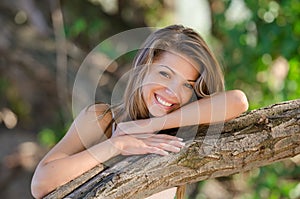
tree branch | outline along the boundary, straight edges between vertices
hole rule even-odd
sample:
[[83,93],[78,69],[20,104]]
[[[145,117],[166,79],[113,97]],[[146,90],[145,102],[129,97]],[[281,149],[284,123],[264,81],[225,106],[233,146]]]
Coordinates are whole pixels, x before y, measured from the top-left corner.
[[[184,184],[222,176],[226,176],[266,165],[288,158],[292,157],[300,153],[300,100],[295,100],[272,105],[267,107],[252,111],[241,116],[222,125],[218,124],[209,126],[200,126],[196,138],[187,142],[186,147],[179,153],[167,156],[149,155],[143,156],[119,157],[106,164],[113,165],[102,170],[97,167],[73,181],[66,184],[49,194],[46,198],[60,198],[65,196],[69,198],[103,198],[107,199],[112,198],[143,198],[168,188]],[[83,180],[88,174],[93,177],[89,180]],[[78,184],[74,185],[75,181],[84,183],[78,187]],[[68,188],[67,192],[61,193]],[[222,130],[221,134],[218,130]]]

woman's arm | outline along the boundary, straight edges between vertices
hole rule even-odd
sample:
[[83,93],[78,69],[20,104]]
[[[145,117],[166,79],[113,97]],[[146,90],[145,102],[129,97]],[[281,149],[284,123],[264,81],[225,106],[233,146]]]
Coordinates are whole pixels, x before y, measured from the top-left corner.
[[222,122],[235,118],[248,109],[248,103],[247,99],[245,95],[242,91],[238,90],[225,91],[227,92],[218,93],[212,96],[195,101],[180,108],[170,113],[160,117],[156,117],[148,119],[127,122],[118,124],[119,128],[117,132],[118,135],[127,134],[137,134],[145,132],[152,132],[159,131],[165,129],[175,128],[184,126]]
[[[225,92],[219,93],[209,97],[190,103],[175,111],[160,118],[164,123],[164,129],[173,128],[184,126],[194,125],[201,124],[206,124],[222,122],[235,118],[248,109],[248,103],[247,99],[245,95],[242,91],[236,90],[232,90]],[[155,126],[155,121],[153,121],[153,126]]]
[[[105,129],[108,123],[110,116],[106,115],[101,122],[98,122],[95,115],[103,113],[104,107],[101,105],[94,106],[99,110],[97,111],[83,110],[74,121],[67,133],[59,143],[53,147],[41,161],[37,167],[34,174],[31,187],[33,196],[39,198],[43,196],[59,186],[73,179],[88,170],[100,163],[97,161],[103,162],[107,159],[117,154],[117,150],[112,147],[107,147],[111,144],[104,139],[104,133],[102,129]],[[92,154],[86,149],[87,147],[96,148],[100,151],[97,158],[92,156]],[[93,142],[100,142],[102,143],[91,147]]]
[[110,114],[105,115],[100,121],[98,116],[103,113],[103,106],[99,105],[95,105],[96,111],[85,110],[80,113],[71,126],[67,133],[61,141],[50,150],[37,167],[33,177],[31,187],[32,193],[35,198],[40,198],[42,197],[56,188],[66,183],[101,163],[119,154],[126,155],[141,154],[154,153],[162,155],[168,155],[167,151],[178,152],[183,145],[176,137],[164,135],[143,135],[143,137],[137,138],[133,136],[126,135],[120,136],[115,136],[111,138],[106,138],[103,131],[108,125],[111,118]]

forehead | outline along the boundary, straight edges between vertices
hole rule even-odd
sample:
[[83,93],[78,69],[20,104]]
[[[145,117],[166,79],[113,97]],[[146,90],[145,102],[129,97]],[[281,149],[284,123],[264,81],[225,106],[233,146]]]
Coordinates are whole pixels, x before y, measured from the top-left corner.
[[187,58],[187,57],[177,53],[169,52],[164,52],[156,58],[154,59],[153,63],[158,65],[167,66],[177,74],[181,76],[186,79],[191,80],[195,80],[198,78],[199,74],[198,67],[195,66],[197,66],[194,62],[193,60]]

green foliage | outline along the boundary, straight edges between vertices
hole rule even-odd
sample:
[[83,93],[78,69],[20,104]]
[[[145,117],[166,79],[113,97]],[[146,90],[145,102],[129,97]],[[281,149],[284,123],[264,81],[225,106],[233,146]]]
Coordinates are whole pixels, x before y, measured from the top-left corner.
[[[228,89],[239,88],[245,91],[249,98],[251,109],[257,108],[281,101],[299,98],[300,75],[299,77],[300,45],[299,29],[300,5],[298,1],[274,1],[266,0],[254,1],[246,0],[246,8],[251,14],[242,21],[233,21],[226,18],[226,9],[231,5],[228,0],[224,5],[225,9],[223,13],[214,13],[214,30],[215,36],[219,39],[223,49],[222,49],[225,65],[226,82]],[[284,75],[286,69],[288,72]]]
[[[250,109],[254,109],[278,102],[287,100],[298,99],[300,95],[300,24],[299,20],[300,16],[300,2],[296,0],[284,1],[261,0],[255,1],[249,0],[245,0],[246,11],[248,10],[250,14],[242,20],[236,21],[229,20],[226,16],[226,12],[233,1],[217,1],[223,2],[224,12],[213,12],[214,23],[213,32],[215,37],[220,41],[225,65],[225,76],[227,89],[241,89],[246,92],[250,103]],[[251,198],[255,199],[266,198],[300,198],[299,188],[300,186],[298,177],[300,172],[300,168],[294,164],[288,164],[278,163],[273,165],[265,167],[259,169],[258,175],[251,176],[248,185],[252,191],[248,194],[246,194],[241,198]]]
[[252,188],[252,199],[275,198],[300,198],[299,189],[299,179],[296,178],[300,175],[300,170],[295,168],[295,165],[292,164],[288,165],[288,167],[281,162],[267,167],[260,168],[257,176],[250,177],[249,184]]
[[65,134],[69,128],[71,124],[67,123],[63,125],[58,125],[55,127],[46,127],[39,131],[37,135],[38,141],[44,146],[48,148],[50,148],[54,146]]
[[50,148],[50,147],[54,146],[57,141],[56,134],[54,130],[48,128],[44,128],[46,129],[41,130],[38,134],[37,136],[39,141],[42,145]]
[[1,78],[0,81],[0,95],[4,96],[6,89],[8,89],[9,85],[9,83],[5,78]]
[[24,120],[28,120],[27,116],[29,112],[30,106],[31,105],[27,103],[29,102],[24,101],[20,95],[17,91],[17,89],[9,79],[0,75],[0,96],[4,96],[4,97],[0,99],[0,108],[7,107],[11,108],[13,112],[17,114],[19,118],[20,119]]

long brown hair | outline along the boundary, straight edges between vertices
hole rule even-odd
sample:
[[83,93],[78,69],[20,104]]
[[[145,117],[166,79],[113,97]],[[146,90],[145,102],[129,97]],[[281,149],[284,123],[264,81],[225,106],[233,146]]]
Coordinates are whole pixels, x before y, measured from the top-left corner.
[[[122,102],[120,104],[114,105],[110,108],[114,116],[114,120],[118,123],[119,122],[149,118],[149,112],[142,96],[142,84],[150,66],[156,58],[165,52],[174,52],[183,55],[195,63],[200,75],[195,83],[194,90],[198,100],[202,98],[224,90],[224,77],[220,66],[217,60],[202,37],[191,28],[187,28],[181,25],[172,25],[153,32],[146,40],[137,53],[133,62],[133,66],[123,98]],[[184,199],[185,185],[178,187],[176,195],[177,199]]]
[[197,98],[199,99],[224,90],[224,80],[221,68],[216,58],[200,35],[190,28],[186,28],[181,25],[172,25],[153,32],[146,40],[139,50],[133,62],[133,66],[126,89],[124,95],[123,101],[119,104],[112,107],[112,111],[114,112],[115,118],[118,122],[148,118],[149,116],[149,112],[142,97],[142,85],[144,78],[148,71],[149,67],[153,62],[153,60],[165,52],[174,52],[178,54],[181,54],[196,63],[199,71],[200,75],[195,84],[194,89]]

